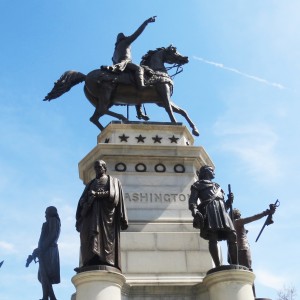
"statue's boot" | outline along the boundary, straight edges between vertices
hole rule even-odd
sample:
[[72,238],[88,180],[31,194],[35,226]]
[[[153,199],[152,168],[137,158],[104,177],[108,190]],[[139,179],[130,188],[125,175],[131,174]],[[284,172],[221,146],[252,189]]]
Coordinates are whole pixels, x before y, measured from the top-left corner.
[[149,119],[149,117],[145,114],[142,112],[142,106],[140,105],[136,105],[137,118],[140,120],[142,119],[146,121],[150,120]]

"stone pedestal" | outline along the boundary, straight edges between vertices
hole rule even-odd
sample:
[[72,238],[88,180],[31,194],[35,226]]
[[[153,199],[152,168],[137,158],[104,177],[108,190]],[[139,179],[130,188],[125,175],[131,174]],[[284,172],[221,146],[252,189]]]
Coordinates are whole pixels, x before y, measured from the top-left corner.
[[188,208],[188,202],[191,186],[196,179],[196,172],[203,165],[214,165],[202,146],[194,146],[194,139],[186,127],[179,124],[135,123],[124,124],[118,123],[112,123],[104,129],[98,137],[96,146],[79,162],[79,175],[85,185],[95,176],[93,166],[95,161],[101,159],[106,162],[108,174],[118,178],[123,186],[125,202],[127,207],[129,222],[128,230],[121,233],[121,261],[123,275],[116,272],[99,270],[85,271],[74,276],[71,280],[77,289],[71,300],[139,300],[143,299],[152,300],[165,299],[184,300],[254,300],[252,288],[255,274],[247,270],[237,269],[227,269],[223,267],[213,269],[213,263],[208,250],[208,242],[199,237],[199,230],[193,229],[191,213]]
[[121,291],[122,287],[125,282],[125,278],[122,274],[113,272],[106,271],[100,270],[102,271],[96,270],[98,271],[89,271],[80,273],[76,275],[71,279],[73,283],[76,288],[76,296],[72,299],[81,300],[121,300]]
[[[93,166],[95,160],[103,159],[107,165],[107,173],[119,179],[122,183],[129,221],[129,229],[121,233],[122,271],[126,278],[126,284],[123,289],[123,299],[159,299],[164,296],[173,299],[193,299],[195,284],[199,293],[208,293],[202,286],[202,281],[207,271],[213,267],[212,259],[209,253],[207,241],[200,238],[199,231],[193,228],[191,214],[188,208],[188,202],[190,191],[190,187],[196,179],[196,172],[203,164],[214,165],[203,148],[199,146],[194,146],[194,139],[186,127],[181,125],[149,123],[145,124],[128,124],[112,123],[104,129],[98,137],[97,145],[82,160],[79,164],[80,177],[86,185],[95,176]],[[203,296],[203,300],[208,299]]]
[[252,286],[254,281],[255,275],[251,271],[239,269],[230,269],[228,266],[228,269],[224,270],[224,267],[220,267],[218,271],[218,267],[204,278],[203,283],[207,288],[209,293],[209,300],[255,300],[253,293]]

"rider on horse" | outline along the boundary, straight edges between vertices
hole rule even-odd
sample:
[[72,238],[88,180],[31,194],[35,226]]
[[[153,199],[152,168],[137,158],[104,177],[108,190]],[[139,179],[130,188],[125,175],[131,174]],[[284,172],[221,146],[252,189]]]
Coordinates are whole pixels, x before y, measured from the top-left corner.
[[[150,18],[143,22],[143,23],[133,34],[129,36],[125,36],[123,33],[119,33],[116,40],[114,52],[112,59],[114,65],[109,67],[105,66],[102,66],[101,69],[107,69],[113,72],[122,72],[126,70],[133,71],[135,75],[135,81],[139,89],[145,88],[144,81],[144,71],[142,67],[132,62],[131,48],[131,44],[137,39],[144,30],[149,23],[155,22],[155,16]],[[143,114],[141,109],[141,105],[136,105],[137,117],[140,119],[148,120],[149,118]]]

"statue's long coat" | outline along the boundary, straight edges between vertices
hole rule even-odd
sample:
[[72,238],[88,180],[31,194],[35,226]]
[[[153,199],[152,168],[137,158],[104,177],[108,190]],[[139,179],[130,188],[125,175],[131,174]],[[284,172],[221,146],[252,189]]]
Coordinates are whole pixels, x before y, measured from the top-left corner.
[[59,254],[57,242],[60,234],[60,228],[61,226],[59,218],[54,216],[50,216],[52,217],[48,217],[47,222],[43,223],[40,237],[38,244],[38,248],[40,253],[39,256],[39,267],[38,278],[41,283],[45,282],[44,276],[46,276],[51,284],[55,284],[60,283],[60,267]]
[[118,179],[108,175],[109,181],[109,196],[103,198],[95,199],[91,202],[89,192],[94,179],[88,183],[79,201],[76,214],[76,229],[80,232],[81,248],[81,257],[83,266],[86,266],[90,260],[96,256],[98,258],[99,264],[103,264],[113,266],[121,270],[120,249],[120,229],[126,229],[128,222],[121,183]]
[[217,233],[217,237],[219,241],[223,240],[227,240],[228,233],[235,230],[234,226],[227,212],[227,208],[224,199],[225,194],[218,184],[213,182],[209,180],[200,180],[191,185],[191,193],[189,201],[190,210],[192,206],[196,206],[204,218],[204,227],[201,229],[200,236],[205,239],[209,239],[209,233],[212,232]]

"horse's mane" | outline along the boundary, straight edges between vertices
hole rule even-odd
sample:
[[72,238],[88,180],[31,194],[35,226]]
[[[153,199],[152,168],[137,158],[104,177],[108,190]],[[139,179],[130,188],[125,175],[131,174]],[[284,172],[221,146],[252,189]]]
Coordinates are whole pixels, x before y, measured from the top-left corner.
[[164,47],[160,47],[155,50],[150,50],[143,56],[141,60],[140,65],[144,65],[149,66],[151,57],[156,53],[162,50],[163,50],[167,49]]

